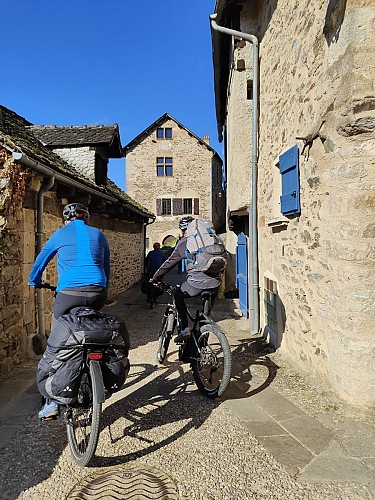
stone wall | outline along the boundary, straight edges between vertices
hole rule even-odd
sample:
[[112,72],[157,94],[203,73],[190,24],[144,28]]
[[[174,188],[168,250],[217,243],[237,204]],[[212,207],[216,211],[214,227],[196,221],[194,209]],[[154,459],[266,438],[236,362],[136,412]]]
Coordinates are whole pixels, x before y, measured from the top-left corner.
[[[199,198],[199,217],[204,218],[219,218],[219,214],[213,214],[213,210],[220,208],[217,201],[219,178],[221,183],[221,160],[213,157],[212,151],[172,120],[166,120],[162,127],[172,127],[172,139],[156,139],[156,127],[137,145],[126,154],[126,161],[127,193],[152,212],[156,214],[156,198]],[[147,236],[149,240],[149,249],[156,240],[162,243],[167,236],[179,237],[178,222],[182,215],[172,216],[157,216],[155,222],[147,227]],[[157,177],[156,172],[156,157],[173,157],[173,177]],[[215,204],[213,200],[213,174],[215,184]]]
[[[354,404],[369,406],[375,404],[375,377],[374,373],[375,349],[373,324],[374,312],[374,196],[375,96],[374,79],[375,7],[372,1],[339,1],[335,3],[317,0],[302,4],[293,0],[265,1],[259,12],[260,66],[259,167],[258,205],[261,327],[266,328],[265,291],[267,279],[276,284],[278,295],[276,342],[284,353],[292,358],[301,369],[324,378],[340,396]],[[251,111],[244,109],[244,80],[251,77],[251,47],[235,49],[235,60],[246,59],[246,71],[232,71],[228,119],[229,135],[229,169],[237,171],[240,151],[248,158],[247,145],[251,136]],[[279,155],[297,143],[302,153],[304,142],[295,138],[314,135],[319,131],[322,137],[317,137],[300,157],[301,216],[286,218],[280,212],[281,179],[277,164]],[[254,11],[248,1],[242,13],[241,30],[255,34]],[[228,205],[237,196],[246,197],[240,186],[232,184],[232,191],[228,193]],[[248,166],[241,162],[241,175],[247,175]],[[242,150],[237,141],[244,129],[249,132],[242,137]]]
[[[8,372],[16,365],[29,358],[37,358],[33,349],[33,339],[38,331],[36,307],[36,294],[35,289],[27,285],[29,274],[35,258],[36,230],[36,201],[41,179],[36,173],[12,162],[10,155],[0,148],[0,301],[1,305],[0,330],[0,375]],[[89,221],[92,225],[101,229],[107,236],[111,251],[111,279],[109,291],[109,299],[114,297],[140,280],[144,250],[143,225],[112,219],[94,214]],[[61,215],[63,204],[56,196],[55,192],[46,192],[44,202],[44,242],[63,224]],[[50,331],[50,313],[52,309],[52,293],[43,290],[46,333]],[[44,274],[44,281],[57,284],[56,258],[48,264]]]

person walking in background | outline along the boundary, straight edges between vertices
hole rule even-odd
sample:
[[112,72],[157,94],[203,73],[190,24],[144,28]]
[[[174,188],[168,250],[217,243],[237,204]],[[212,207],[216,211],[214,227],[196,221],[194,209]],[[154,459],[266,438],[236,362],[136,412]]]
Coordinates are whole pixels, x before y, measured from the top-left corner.
[[149,252],[145,260],[146,270],[147,274],[152,276],[156,271],[163,263],[166,259],[164,252],[161,250],[161,246],[159,242],[155,242],[153,245],[153,250]]
[[[146,274],[146,281],[148,282],[149,280],[164,262],[166,259],[165,253],[161,250],[161,246],[159,242],[155,242],[153,245],[153,249],[148,254],[145,260]],[[146,302],[150,303],[150,295],[152,290],[152,286],[148,286],[148,294],[147,292]]]

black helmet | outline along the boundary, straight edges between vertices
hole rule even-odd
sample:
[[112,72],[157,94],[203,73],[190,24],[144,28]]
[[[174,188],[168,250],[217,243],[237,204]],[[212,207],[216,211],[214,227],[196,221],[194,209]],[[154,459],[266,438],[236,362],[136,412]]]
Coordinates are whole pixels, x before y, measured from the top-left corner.
[[186,230],[190,222],[194,220],[194,218],[190,216],[184,216],[186,217],[182,217],[179,222],[179,228],[184,231]]
[[66,221],[70,221],[76,218],[82,220],[87,221],[89,217],[89,212],[87,207],[80,203],[72,203],[67,205],[66,205],[63,210],[63,217]]

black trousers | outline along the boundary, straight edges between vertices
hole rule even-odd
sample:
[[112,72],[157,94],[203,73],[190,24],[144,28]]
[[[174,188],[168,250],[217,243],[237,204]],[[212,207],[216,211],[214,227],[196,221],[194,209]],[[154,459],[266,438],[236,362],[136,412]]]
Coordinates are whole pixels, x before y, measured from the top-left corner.
[[100,310],[105,305],[107,298],[107,292],[106,288],[92,285],[83,287],[67,288],[62,290],[57,293],[54,299],[53,310],[53,315],[56,319],[62,315],[70,311],[74,307],[90,307],[96,310]]
[[188,283],[184,282],[176,291],[174,295],[175,302],[178,313],[180,318],[181,328],[183,330],[188,327],[188,321],[187,310],[185,302],[185,298],[197,296],[206,291],[217,292],[218,287],[211,289],[198,289],[192,286]]

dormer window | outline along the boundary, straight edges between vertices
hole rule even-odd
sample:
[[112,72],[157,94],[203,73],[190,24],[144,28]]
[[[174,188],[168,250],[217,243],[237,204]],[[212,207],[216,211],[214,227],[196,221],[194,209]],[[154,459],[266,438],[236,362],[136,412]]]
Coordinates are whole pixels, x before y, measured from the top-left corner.
[[171,127],[167,127],[163,128],[164,127],[158,127],[156,131],[156,135],[157,139],[172,139],[172,129]]

